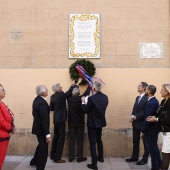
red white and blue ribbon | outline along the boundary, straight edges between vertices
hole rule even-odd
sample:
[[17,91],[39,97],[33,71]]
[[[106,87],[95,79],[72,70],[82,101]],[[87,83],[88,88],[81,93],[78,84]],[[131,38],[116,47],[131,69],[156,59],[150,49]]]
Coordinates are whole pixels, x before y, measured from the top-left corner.
[[93,76],[93,77],[87,74],[86,70],[80,65],[78,63],[76,66],[76,69],[84,80],[88,83],[90,90],[91,88],[92,94],[93,92],[92,88],[93,86],[93,79],[97,79],[96,80],[101,82],[102,84],[106,84],[104,83],[103,82],[100,78]]

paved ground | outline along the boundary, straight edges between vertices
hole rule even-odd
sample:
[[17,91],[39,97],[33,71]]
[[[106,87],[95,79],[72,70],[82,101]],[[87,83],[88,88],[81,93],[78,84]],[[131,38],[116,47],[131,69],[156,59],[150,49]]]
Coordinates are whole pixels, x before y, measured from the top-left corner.
[[[150,158],[147,165],[144,165],[140,166],[135,164],[135,162],[129,163],[128,163],[124,160],[127,158],[123,158],[117,157],[119,158],[111,157],[105,157],[104,160],[105,160],[104,163],[98,163],[98,169],[101,170],[150,170]],[[29,163],[32,157],[33,156],[12,156],[8,155],[5,160],[2,170],[34,170],[37,168],[29,166]],[[64,157],[62,158],[66,160],[66,163],[62,164],[53,163],[48,157],[48,159],[45,170],[88,170],[87,165],[89,163],[91,163],[91,159],[89,156],[86,162],[78,163],[75,161],[71,163],[69,162],[67,157]]]

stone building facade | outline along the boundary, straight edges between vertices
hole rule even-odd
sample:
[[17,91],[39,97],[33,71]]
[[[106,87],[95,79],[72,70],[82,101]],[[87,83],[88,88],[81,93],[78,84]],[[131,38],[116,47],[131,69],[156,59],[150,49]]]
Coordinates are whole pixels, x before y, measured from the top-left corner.
[[[32,120],[32,102],[36,95],[35,90],[36,86],[42,84],[46,85],[49,90],[48,102],[52,93],[51,86],[55,83],[60,82],[65,92],[72,82],[69,76],[69,66],[77,59],[69,59],[68,56],[69,43],[68,45],[69,19],[69,14],[94,13],[100,14],[100,39],[101,55],[100,59],[89,59],[96,65],[96,76],[100,77],[106,84],[103,88],[103,92],[109,96],[109,104],[106,115],[107,119],[107,126],[103,131],[103,137],[105,152],[105,156],[127,156],[131,154],[132,146],[132,140],[131,125],[129,121],[134,101],[137,94],[137,86],[141,81],[145,81],[156,86],[158,90],[156,96],[160,102],[161,100],[160,94],[161,84],[170,82],[170,57],[169,52],[170,43],[169,39],[170,29],[170,5],[169,0],[104,0],[31,0],[27,1],[19,0],[0,0],[0,82],[6,90],[7,94],[4,101],[13,111],[15,115],[15,123],[17,128],[17,132],[11,139],[8,153],[21,155],[28,154],[32,154],[36,145],[36,138],[31,134]],[[163,43],[163,58],[140,59],[139,43]],[[87,138],[87,133],[85,133],[85,147],[86,155],[89,154],[89,146]],[[64,154],[68,155],[68,133],[66,139]],[[51,132],[53,128],[51,112]],[[82,92],[86,87],[80,87]]]

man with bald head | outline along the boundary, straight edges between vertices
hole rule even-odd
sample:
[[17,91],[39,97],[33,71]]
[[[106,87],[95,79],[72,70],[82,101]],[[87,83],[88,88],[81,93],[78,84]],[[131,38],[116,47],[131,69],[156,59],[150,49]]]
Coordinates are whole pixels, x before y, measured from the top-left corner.
[[82,110],[81,101],[81,97],[89,95],[90,91],[90,90],[87,86],[87,88],[83,95],[80,95],[80,91],[78,85],[75,85],[70,88],[74,89],[72,91],[72,96],[71,94],[68,98],[68,123],[70,140],[69,141],[69,162],[73,162],[75,156],[74,151],[75,153],[75,143],[77,138],[77,162],[79,162],[79,163],[87,160],[87,158],[85,157],[83,157],[83,153],[84,135],[84,115]]

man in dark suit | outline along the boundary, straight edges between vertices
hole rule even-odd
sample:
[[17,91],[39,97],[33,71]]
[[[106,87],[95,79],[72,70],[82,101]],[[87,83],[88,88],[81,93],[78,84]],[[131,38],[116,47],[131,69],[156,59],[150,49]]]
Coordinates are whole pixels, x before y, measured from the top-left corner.
[[38,140],[38,144],[33,158],[32,159],[30,163],[31,166],[37,166],[37,169],[35,170],[44,170],[47,161],[48,151],[48,143],[50,143],[51,139],[49,129],[50,120],[49,117],[50,109],[48,103],[46,102],[46,98],[48,94],[48,91],[46,87],[42,85],[38,86],[37,86],[36,90],[37,96],[34,100],[33,102],[32,109],[33,109],[32,112],[34,118],[33,123],[32,130],[32,134],[34,134],[36,135]]
[[[102,127],[104,127],[106,126],[106,122],[105,113],[108,103],[108,97],[104,94],[101,91],[101,83],[96,81],[95,81],[93,85],[93,87],[94,95],[93,95],[90,97],[88,99],[87,105],[85,105],[85,99],[83,96],[82,101],[83,112],[86,113],[87,113],[87,119],[88,135],[90,146],[90,151],[92,159],[92,164],[88,164],[87,167],[91,169],[98,170],[97,164],[97,160],[101,162],[104,162],[103,153],[103,144],[101,139],[102,131]],[[98,151],[98,155],[97,157],[96,149],[96,145],[97,143]]]
[[69,162],[73,162],[74,158],[75,146],[76,138],[77,140],[77,162],[87,161],[86,160],[88,159],[85,157],[83,157],[83,153],[84,135],[84,114],[82,110],[82,105],[81,100],[82,96],[86,96],[90,94],[90,89],[87,87],[86,91],[82,94],[84,95],[80,95],[80,91],[78,87],[79,82],[81,82],[81,78],[80,81],[78,81],[77,85],[71,86],[70,89],[74,89],[72,91],[72,95],[68,96],[68,123],[70,140],[69,143]]
[[54,127],[54,135],[52,143],[51,155],[51,159],[55,162],[60,163],[65,163],[65,160],[62,160],[61,158],[63,150],[65,139],[65,122],[67,119],[66,101],[66,97],[64,91],[63,93],[62,88],[60,84],[59,83],[52,85],[52,89],[54,93],[51,97],[50,104],[50,110],[53,111],[54,111],[53,119]]
[[71,89],[65,93],[62,90],[62,88],[60,84],[59,83],[52,85],[52,89],[54,93],[51,97],[50,104],[50,110],[53,111],[54,111],[53,119],[54,127],[54,135],[52,143],[52,147],[50,155],[52,160],[56,163],[65,163],[66,161],[61,159],[64,145],[65,139],[65,122],[67,119],[67,113],[66,104],[66,100],[69,95],[71,95]]
[[[145,108],[148,98],[145,94],[146,87],[149,85],[145,82],[141,82],[138,86],[137,88],[140,95],[136,97],[136,98],[132,112],[131,118],[130,121],[132,123],[133,129],[133,150],[131,158],[125,160],[128,162],[129,162],[138,161],[139,153],[140,139],[140,135],[142,127],[142,126],[144,119],[145,112]],[[149,153],[147,144],[145,138],[143,138],[144,150],[144,154],[142,159],[138,162],[137,163],[137,165],[142,165],[147,164],[148,160]]]
[[145,93],[148,97],[148,101],[146,105],[145,111],[145,115],[144,122],[142,128],[142,137],[145,137],[146,141],[148,145],[149,151],[151,158],[151,163],[152,167],[151,170],[159,170],[162,163],[161,155],[160,154],[157,143],[158,137],[158,123],[156,122],[149,122],[146,120],[148,116],[156,116],[156,112],[159,106],[159,102],[158,101],[154,96],[154,95],[156,91],[156,87],[153,85],[149,85],[146,89]]

